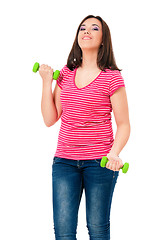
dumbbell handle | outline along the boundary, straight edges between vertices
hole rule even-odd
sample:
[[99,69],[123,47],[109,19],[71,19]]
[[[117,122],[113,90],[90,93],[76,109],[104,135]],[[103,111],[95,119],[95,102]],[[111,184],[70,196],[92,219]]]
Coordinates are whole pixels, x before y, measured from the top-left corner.
[[[36,73],[39,69],[40,65],[38,62],[36,62],[33,67],[32,71]],[[61,71],[57,70],[53,73],[53,79],[56,80],[57,80],[60,74],[60,72]]]
[[[103,156],[103,157],[100,164],[101,167],[105,167],[107,162],[109,161],[107,157],[105,156]],[[122,171],[123,173],[127,173],[127,172],[129,168],[129,163],[125,163],[122,168],[119,168],[123,170]]]

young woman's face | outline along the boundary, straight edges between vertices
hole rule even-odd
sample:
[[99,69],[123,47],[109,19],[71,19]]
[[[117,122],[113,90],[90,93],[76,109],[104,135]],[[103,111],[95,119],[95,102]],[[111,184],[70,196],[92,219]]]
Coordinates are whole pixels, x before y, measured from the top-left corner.
[[100,46],[102,42],[102,25],[100,21],[98,19],[94,18],[90,18],[86,20],[81,24],[78,35],[78,43],[80,47],[82,50],[87,49],[99,49]]

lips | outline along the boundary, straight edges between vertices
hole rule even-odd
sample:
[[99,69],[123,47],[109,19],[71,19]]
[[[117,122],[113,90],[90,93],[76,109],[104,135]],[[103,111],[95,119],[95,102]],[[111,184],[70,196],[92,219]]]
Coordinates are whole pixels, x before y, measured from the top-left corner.
[[92,38],[88,37],[84,37],[81,39],[86,40],[90,40]]

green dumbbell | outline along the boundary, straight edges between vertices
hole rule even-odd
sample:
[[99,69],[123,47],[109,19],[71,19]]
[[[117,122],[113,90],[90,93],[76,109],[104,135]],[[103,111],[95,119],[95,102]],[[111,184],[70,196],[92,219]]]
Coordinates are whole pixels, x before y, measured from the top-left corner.
[[[107,162],[109,161],[107,157],[105,156],[103,156],[103,157],[100,164],[101,167],[105,167]],[[127,173],[127,172],[129,168],[129,163],[125,163],[122,168],[121,168],[123,173]]]
[[[36,62],[33,67],[32,71],[36,73],[39,69],[40,65],[38,62]],[[56,80],[57,80],[60,74],[60,72],[61,71],[57,70],[53,73],[53,79]]]

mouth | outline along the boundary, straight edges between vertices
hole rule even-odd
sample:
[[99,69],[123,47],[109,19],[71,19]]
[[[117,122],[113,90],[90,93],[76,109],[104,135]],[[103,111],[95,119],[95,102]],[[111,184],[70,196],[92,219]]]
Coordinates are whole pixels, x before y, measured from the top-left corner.
[[86,40],[91,40],[93,38],[88,37],[84,37],[81,39]]

